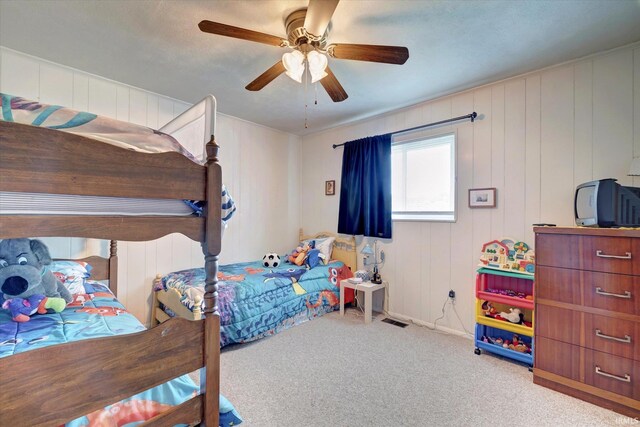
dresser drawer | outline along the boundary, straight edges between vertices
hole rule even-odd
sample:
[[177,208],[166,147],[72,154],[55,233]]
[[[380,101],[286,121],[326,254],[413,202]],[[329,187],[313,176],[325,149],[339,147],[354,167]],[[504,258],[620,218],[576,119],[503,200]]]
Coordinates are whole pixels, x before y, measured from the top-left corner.
[[578,305],[582,305],[581,290],[581,284],[583,280],[584,271],[544,266],[537,266],[535,273],[534,290],[535,299],[542,299]]
[[588,348],[606,353],[640,361],[640,346],[638,342],[640,338],[640,323],[615,318],[584,313],[584,346]]
[[580,347],[543,337],[537,337],[535,342],[534,361],[534,367],[557,375],[577,381],[580,381]]
[[582,276],[583,305],[587,306],[611,311],[636,315],[640,315],[640,276],[635,276],[603,273],[585,272]]
[[554,234],[538,234],[536,238],[536,253],[538,265],[604,272],[614,272],[620,274],[633,274],[640,275],[640,253],[637,252],[640,248],[636,242],[632,243],[632,239],[627,237],[609,237]]
[[625,358],[593,350],[585,350],[584,359],[584,382],[589,385],[637,400],[640,400],[640,362]]
[[539,266],[536,271],[535,282],[535,293],[536,299],[554,301],[597,308],[610,311],[636,315],[640,315],[640,276],[635,276],[585,271],[562,268]]
[[[535,310],[535,336],[549,338],[554,340],[577,345],[580,345],[581,312],[539,304],[537,304]],[[541,351],[538,346],[538,341],[536,341],[535,354]]]

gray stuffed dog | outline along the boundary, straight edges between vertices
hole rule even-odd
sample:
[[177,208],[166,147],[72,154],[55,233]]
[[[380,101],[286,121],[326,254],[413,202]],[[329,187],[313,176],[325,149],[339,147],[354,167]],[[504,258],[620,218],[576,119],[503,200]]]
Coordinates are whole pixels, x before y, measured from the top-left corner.
[[39,294],[49,297],[61,297],[68,303],[73,300],[71,293],[53,274],[46,266],[51,264],[52,260],[46,245],[39,240],[21,239],[7,239],[0,241],[0,291],[5,300],[16,297],[25,298]]

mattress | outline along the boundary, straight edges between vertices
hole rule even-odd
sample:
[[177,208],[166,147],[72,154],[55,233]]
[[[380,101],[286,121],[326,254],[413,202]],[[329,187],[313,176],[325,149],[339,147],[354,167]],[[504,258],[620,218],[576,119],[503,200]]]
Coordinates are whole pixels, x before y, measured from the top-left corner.
[[37,193],[0,192],[0,215],[48,214],[53,215],[121,215],[134,216],[139,215],[186,216],[194,214],[194,210],[182,200],[170,199],[144,199],[109,197]]
[[[61,343],[86,339],[132,333],[144,330],[144,326],[121,305],[106,286],[98,282],[86,281],[84,285],[84,293],[74,294],[74,301],[62,312],[42,315],[35,314],[28,322],[22,323],[12,321],[9,310],[0,310],[0,364],[3,357],[31,350]],[[91,425],[126,425],[148,419],[199,394],[199,388],[186,374],[180,377],[97,411],[67,423],[68,427],[77,427]],[[220,424],[226,426],[237,425],[241,420],[230,403],[220,396],[221,411],[220,418],[228,422]]]
[[[218,274],[218,304],[221,326],[221,346],[252,341],[265,336],[271,335],[295,325],[339,308],[339,281],[353,276],[349,268],[339,261],[335,261],[309,269],[287,264],[274,268],[265,268],[260,261],[222,265]],[[196,301],[203,301],[205,274],[203,267],[170,273],[162,278],[162,285],[165,290],[171,288],[176,289],[182,296],[180,301],[192,311]]]

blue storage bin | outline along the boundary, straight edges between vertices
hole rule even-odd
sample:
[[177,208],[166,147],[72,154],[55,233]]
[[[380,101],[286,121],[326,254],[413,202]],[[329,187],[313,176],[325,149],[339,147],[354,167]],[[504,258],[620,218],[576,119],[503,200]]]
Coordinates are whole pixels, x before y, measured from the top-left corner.
[[476,324],[475,337],[475,342],[476,348],[490,352],[528,364],[533,366],[533,356],[534,346],[533,339],[530,337],[518,335],[518,339],[527,345],[531,349],[531,353],[523,353],[489,342],[484,342],[482,339],[483,336],[512,341],[514,333],[508,331],[479,324]]

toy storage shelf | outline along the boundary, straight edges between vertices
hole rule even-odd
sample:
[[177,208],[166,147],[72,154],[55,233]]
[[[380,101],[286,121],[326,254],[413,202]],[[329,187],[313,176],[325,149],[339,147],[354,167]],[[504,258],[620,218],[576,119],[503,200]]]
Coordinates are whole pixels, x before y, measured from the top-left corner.
[[[530,310],[534,310],[533,291],[532,283],[525,282],[534,280],[534,276],[481,268],[478,272],[476,279],[476,297],[483,300],[495,302]],[[506,289],[510,288],[510,290],[525,293],[529,292],[533,299],[528,299],[488,292],[490,284],[499,289]]]
[[[534,276],[532,275],[486,268],[479,268],[476,280],[476,323],[475,338],[476,354],[480,354],[480,350],[484,350],[531,365],[533,364],[534,341],[533,343],[535,317],[534,308]],[[526,315],[531,315],[530,326],[519,324],[486,316],[482,307],[484,301],[500,304],[513,308],[525,310]],[[501,345],[483,341],[482,336],[493,336],[505,340],[512,339],[514,333],[531,348],[531,353],[524,353],[506,348]]]
[[[502,347],[496,344],[488,343],[478,339],[476,342],[476,346],[480,349],[487,351],[531,365],[533,365],[533,347],[531,342],[532,353],[522,353],[517,351]],[[476,326],[476,336],[480,337],[491,333],[492,329],[484,325],[478,324]]]
[[533,337],[533,327],[529,327],[525,325],[521,325],[512,323],[507,321],[500,320],[489,317],[484,316],[481,309],[482,301],[478,300],[477,305],[478,303],[476,321],[479,324],[493,327],[494,328],[500,329],[524,336]]

